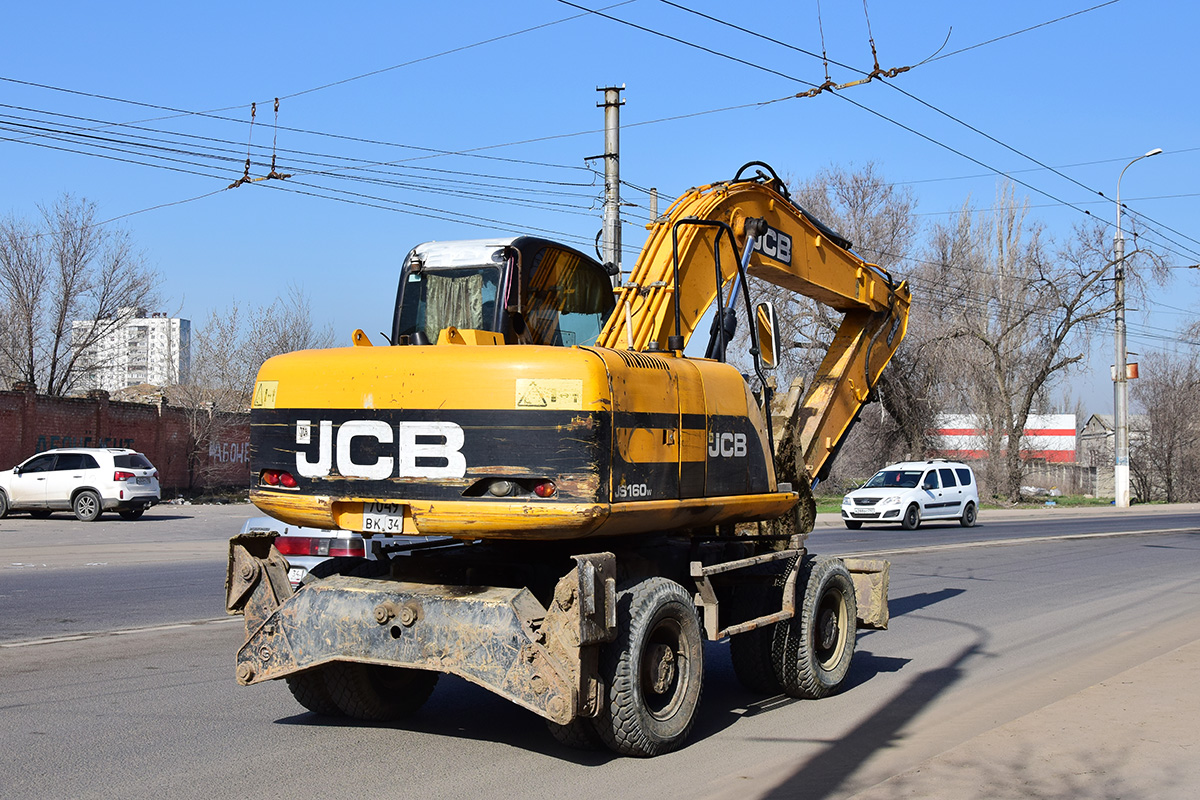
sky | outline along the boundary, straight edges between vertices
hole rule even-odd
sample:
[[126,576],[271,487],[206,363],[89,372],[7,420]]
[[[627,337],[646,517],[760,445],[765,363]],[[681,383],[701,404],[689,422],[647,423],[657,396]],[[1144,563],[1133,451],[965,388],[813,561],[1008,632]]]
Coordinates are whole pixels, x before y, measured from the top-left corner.
[[[828,166],[855,169],[871,161],[886,179],[913,189],[923,223],[933,224],[969,201],[987,208],[1005,174],[1059,242],[1089,213],[1111,225],[1117,178],[1126,163],[1155,147],[1165,152],[1126,171],[1120,195],[1176,269],[1129,316],[1129,349],[1137,354],[1186,346],[1178,331],[1200,302],[1200,237],[1200,107],[1190,65],[1200,13],[1195,4],[1158,0],[1011,0],[1005,3],[767,0],[750,5],[654,0],[398,3],[124,3],[9,3],[0,57],[0,214],[27,218],[65,192],[97,202],[100,217],[128,230],[162,277],[163,311],[201,323],[211,311],[267,304],[296,285],[311,299],[316,325],[331,325],[344,344],[353,330],[388,331],[403,256],[419,242],[533,232],[591,252],[602,220],[603,123],[600,86],[624,86],[620,141],[625,267],[630,268],[644,239],[649,187],[658,188],[663,208],[688,187],[728,179],[747,161],[765,161],[786,177],[802,180]],[[1083,401],[1087,413],[1111,413],[1111,328],[1059,394]],[[893,78],[808,98],[794,96],[826,80],[825,51],[834,83],[854,81],[873,68],[871,37],[882,68],[912,67]],[[292,176],[238,185],[249,152],[252,178],[267,175],[274,151],[277,172]]]

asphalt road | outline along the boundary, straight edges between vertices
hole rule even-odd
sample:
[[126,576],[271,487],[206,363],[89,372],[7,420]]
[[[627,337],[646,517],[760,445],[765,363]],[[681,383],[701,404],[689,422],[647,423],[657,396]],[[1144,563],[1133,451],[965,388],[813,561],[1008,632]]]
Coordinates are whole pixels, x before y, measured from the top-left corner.
[[[997,514],[973,530],[941,525],[909,533],[888,529],[845,530],[826,518],[809,541],[819,553],[892,551],[891,630],[861,634],[848,689],[818,702],[755,697],[736,684],[724,643],[707,646],[705,696],[692,743],[677,753],[647,761],[567,750],[554,743],[537,717],[460,680],[445,677],[419,715],[401,724],[381,726],[326,721],[304,712],[279,682],[242,689],[233,680],[233,654],[241,642],[240,620],[220,617],[224,540],[239,527],[249,507],[177,507],[154,509],[139,523],[0,519],[0,706],[6,723],[0,731],[0,796],[64,798],[274,796],[298,798],[332,796],[531,797],[848,797],[959,743],[1200,637],[1200,507],[1165,510]],[[1139,530],[1135,535],[1062,537]],[[1001,546],[987,541],[1035,539]]]

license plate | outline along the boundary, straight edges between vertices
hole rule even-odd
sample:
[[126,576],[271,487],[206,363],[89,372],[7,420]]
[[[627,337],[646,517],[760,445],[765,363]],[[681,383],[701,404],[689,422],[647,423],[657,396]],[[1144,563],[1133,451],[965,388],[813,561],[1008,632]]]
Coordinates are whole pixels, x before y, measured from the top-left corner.
[[404,506],[384,503],[365,503],[363,509],[363,532],[391,534],[399,534],[403,532],[404,524]]
[[306,569],[299,567],[294,567],[289,570],[288,575],[289,581],[294,588],[300,583],[307,573]]
[[151,479],[147,477],[138,477],[135,482],[139,485],[149,485]]

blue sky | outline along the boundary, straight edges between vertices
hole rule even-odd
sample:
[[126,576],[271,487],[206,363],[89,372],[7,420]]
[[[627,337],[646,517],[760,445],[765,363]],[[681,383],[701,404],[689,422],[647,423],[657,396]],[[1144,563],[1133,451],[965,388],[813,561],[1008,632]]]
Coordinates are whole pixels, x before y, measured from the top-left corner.
[[[1121,199],[1157,224],[1176,266],[1200,262],[1200,141],[1195,83],[1189,68],[1200,14],[1191,3],[1146,0],[1075,0],[993,3],[873,1],[865,4],[882,68],[919,65],[889,82],[1006,146],[879,82],[813,98],[791,97],[826,79],[822,63],[800,51],[821,52],[849,67],[872,68],[863,3],[799,0],[741,5],[697,1],[687,7],[792,46],[774,44],[658,0],[580,3],[631,24],[587,14],[556,0],[503,3],[233,3],[21,3],[6,7],[0,79],[0,213],[28,216],[66,190],[97,202],[104,219],[162,206],[121,220],[164,276],[165,310],[198,320],[232,302],[266,304],[293,282],[310,295],[320,323],[331,323],[345,343],[353,329],[388,330],[399,262],[416,242],[538,230],[587,250],[600,227],[601,179],[584,159],[604,151],[599,86],[624,85],[621,176],[626,182],[625,259],[631,264],[642,241],[646,195],[633,187],[657,187],[667,201],[690,186],[727,178],[745,161],[766,160],[782,174],[802,179],[824,166],[876,163],[884,177],[913,187],[923,219],[933,222],[965,202],[990,205],[1000,171],[1028,184],[1018,187],[1056,238],[1066,237],[1084,209],[1112,221],[1115,181],[1124,163],[1156,146],[1166,151],[1126,172]],[[1177,329],[1198,303],[1200,270],[1176,269],[1174,281],[1130,316],[1130,350],[1141,352],[1176,345]],[[1111,338],[1101,339],[1071,388],[1092,410],[1111,411]],[[254,147],[252,176],[264,175],[274,141],[279,169],[295,177],[220,191],[241,175],[248,144]],[[51,141],[47,129],[93,128],[85,145],[76,133]],[[829,77],[840,83],[861,75],[832,64]],[[259,104],[253,130],[248,125],[251,101]],[[651,31],[720,52],[704,52]],[[1027,155],[1078,182],[1041,169]],[[271,105],[282,97],[277,131]]]

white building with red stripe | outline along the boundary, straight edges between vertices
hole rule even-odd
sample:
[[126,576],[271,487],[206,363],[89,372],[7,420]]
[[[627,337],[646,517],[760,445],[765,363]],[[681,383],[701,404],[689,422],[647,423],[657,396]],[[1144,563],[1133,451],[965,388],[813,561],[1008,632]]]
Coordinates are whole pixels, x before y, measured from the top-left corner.
[[[1020,445],[1022,460],[1039,460],[1056,463],[1074,463],[1076,459],[1076,416],[1072,414],[1041,414],[1028,417]],[[988,456],[988,435],[983,421],[975,415],[961,415],[945,414],[939,416],[935,437],[935,446],[940,456],[959,460],[982,459]],[[1000,448],[1007,448],[1007,437],[1003,437]]]

